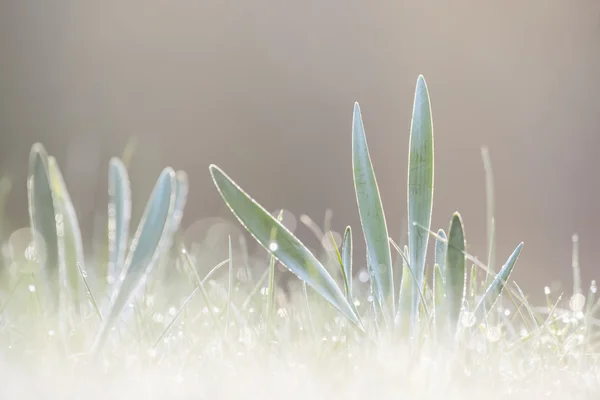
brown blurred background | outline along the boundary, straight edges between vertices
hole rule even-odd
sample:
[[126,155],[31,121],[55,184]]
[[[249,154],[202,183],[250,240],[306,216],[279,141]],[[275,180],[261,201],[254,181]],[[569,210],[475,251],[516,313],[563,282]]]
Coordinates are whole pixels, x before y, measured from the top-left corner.
[[[192,187],[183,226],[186,230],[205,217],[220,216],[231,220],[208,176],[208,164],[216,163],[270,210],[283,206],[297,216],[305,212],[321,224],[326,208],[334,209],[333,228],[339,232],[350,223],[360,235],[351,171],[351,119],[353,102],[359,100],[391,234],[400,241],[406,229],[406,173],[408,136],[415,81],[420,72],[426,77],[432,98],[436,153],[434,227],[447,227],[452,210],[463,214],[470,251],[486,259],[485,188],[480,146],[489,145],[496,179],[498,259],[502,262],[522,239],[526,244],[514,278],[541,295],[543,286],[560,279],[564,288],[571,288],[571,233],[580,232],[584,286],[599,275],[595,253],[600,237],[600,183],[597,178],[600,163],[596,155],[600,146],[600,5],[597,0],[515,0],[488,2],[479,0],[381,1],[327,0],[280,1],[144,0],[67,1],[0,0],[0,169],[16,180],[8,207],[10,220],[14,229],[27,225],[25,180],[29,147],[40,140],[61,164],[87,238],[106,211],[106,168],[110,156],[121,154],[130,136],[139,141],[130,167],[138,216],[161,168],[168,165],[188,171]],[[297,233],[314,247],[317,243],[305,227],[298,227]]]

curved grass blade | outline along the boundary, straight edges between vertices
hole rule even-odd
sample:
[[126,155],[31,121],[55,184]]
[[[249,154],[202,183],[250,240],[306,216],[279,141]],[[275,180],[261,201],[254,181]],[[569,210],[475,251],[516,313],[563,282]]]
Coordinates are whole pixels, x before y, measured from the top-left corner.
[[492,166],[490,155],[487,147],[482,147],[481,151],[484,166],[486,189],[486,217],[487,231],[488,253],[488,273],[486,273],[486,284],[489,284],[488,279],[490,273],[494,273],[495,263],[495,225],[494,210],[495,206],[494,187],[494,182]]
[[84,260],[82,238],[77,216],[61,172],[54,157],[48,157],[49,174],[51,179],[56,216],[59,264],[59,274],[61,282],[61,292],[67,304],[77,311],[81,305],[80,293],[81,295],[79,269],[84,269]]
[[353,283],[352,268],[352,254],[353,250],[352,233],[351,227],[347,226],[345,231],[342,245],[342,249],[341,256],[344,276],[345,282],[346,296],[349,302],[353,302],[352,287]]
[[111,307],[94,345],[95,351],[99,351],[104,343],[112,327],[118,319],[122,311],[136,290],[143,282],[158,258],[172,238],[172,219],[176,196],[176,173],[170,168],[165,168],[159,177],[150,197],[134,238],[118,282],[118,286],[111,299]]
[[340,289],[325,268],[305,246],[267,211],[247,194],[219,168],[215,165],[210,165],[210,171],[214,183],[225,202],[239,221],[257,241],[278,260],[292,272],[308,284],[320,295],[362,330],[362,323]]
[[388,236],[388,232],[383,208],[375,175],[369,153],[359,105],[355,102],[352,129],[352,154],[354,182],[361,223],[365,237],[367,256],[367,265],[372,281],[372,290],[385,318],[389,321],[393,321],[395,303],[394,296],[392,262]]
[[446,334],[447,330],[448,315],[445,306],[447,303],[446,296],[445,285],[440,266],[436,263],[434,266],[433,291],[434,300],[433,298],[434,310],[434,320],[436,339],[438,341]]
[[172,213],[171,222],[171,227],[172,233],[177,232],[180,226],[185,206],[186,206],[189,190],[188,175],[183,171],[176,171],[176,186],[174,206]]
[[445,232],[443,229],[439,229],[436,237],[435,248],[435,258],[434,263],[439,265],[440,272],[442,277],[445,277],[445,266],[447,250],[447,237]]
[[451,333],[455,333],[457,328],[460,314],[465,296],[466,288],[466,268],[465,245],[465,239],[461,217],[459,213],[454,213],[450,225],[448,237],[448,245],[446,261],[446,288],[448,304],[449,328]]
[[414,284],[410,269],[406,261],[409,255],[408,246],[404,246],[404,255],[398,247],[397,251],[402,255],[402,268],[403,266],[399,295],[399,305],[398,312],[396,316],[396,323],[399,325],[401,333],[407,337],[410,333],[410,319],[412,303],[412,287]]
[[[42,265],[42,270],[44,274],[44,280],[48,285],[50,290],[52,303],[54,307],[58,306],[58,243],[53,196],[49,180],[48,167],[48,157],[44,148],[41,144],[37,143],[32,146],[29,159],[29,167],[27,187],[28,189],[28,200],[30,221],[32,229],[39,234],[34,236],[35,245],[38,249],[45,248],[45,259]],[[43,243],[38,242],[43,239]]]
[[129,228],[131,217],[131,188],[127,170],[124,163],[119,158],[111,158],[109,165],[108,194],[109,195],[108,210],[108,239],[109,253],[108,274],[116,280],[122,271],[127,251],[127,247],[129,236]]
[[486,317],[489,311],[497,301],[511,273],[523,247],[523,241],[516,248],[506,262],[494,279],[482,297],[475,310],[476,321],[479,322]]
[[[416,87],[411,125],[409,145],[408,184],[408,245],[410,253],[409,262],[413,272],[417,279],[417,285],[413,285],[412,292],[412,305],[411,320],[414,328],[418,319],[419,300],[418,289],[422,286],[429,235],[428,231],[431,226],[431,219],[433,199],[434,165],[434,149],[433,130],[430,101],[426,83],[423,76],[419,76]],[[420,229],[419,225],[426,229]]]

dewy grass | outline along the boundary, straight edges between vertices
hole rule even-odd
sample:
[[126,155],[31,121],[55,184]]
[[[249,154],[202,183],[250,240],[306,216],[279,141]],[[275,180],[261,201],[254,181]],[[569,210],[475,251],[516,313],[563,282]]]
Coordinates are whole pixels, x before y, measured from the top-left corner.
[[[547,304],[536,308],[510,277],[524,244],[519,244],[497,273],[466,251],[464,224],[458,213],[453,214],[447,236],[443,229],[431,231],[431,212],[433,205],[433,126],[429,93],[422,75],[417,80],[408,151],[408,243],[397,244],[388,235],[381,198],[367,146],[359,108],[355,105],[352,134],[353,173],[361,227],[348,227],[339,241],[330,230],[332,214],[328,209],[323,228],[304,215],[301,220],[328,248],[314,253],[283,225],[281,218],[269,213],[216,165],[209,166],[214,184],[237,220],[266,251],[264,259],[250,258],[244,237],[228,237],[228,258],[215,266],[202,264],[203,254],[190,253],[177,234],[188,195],[187,174],[166,167],[160,175],[135,235],[130,236],[131,188],[127,171],[130,154],[110,161],[106,254],[92,254],[84,259],[76,213],[56,161],[38,143],[32,147],[27,182],[31,228],[14,232],[6,243],[0,289],[0,399],[126,398],[312,398],[503,399],[598,398],[600,349],[595,282],[591,283],[587,298],[581,288],[576,245],[574,249],[574,293],[564,295],[546,290]],[[493,187],[489,154],[483,149],[484,167],[486,171],[488,260],[491,265],[496,257]],[[277,283],[281,266],[296,274],[286,289]],[[402,268],[392,269],[390,243],[402,258]],[[367,260],[353,260],[353,249],[364,246],[367,250]],[[434,247],[434,261],[424,257]],[[467,275],[467,260],[474,264]]]

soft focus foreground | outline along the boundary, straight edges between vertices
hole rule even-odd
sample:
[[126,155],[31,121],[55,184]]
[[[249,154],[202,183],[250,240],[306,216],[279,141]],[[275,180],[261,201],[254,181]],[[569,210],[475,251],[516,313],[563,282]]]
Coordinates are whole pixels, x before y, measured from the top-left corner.
[[[216,189],[239,222],[267,252],[250,258],[244,236],[228,237],[228,256],[213,266],[210,246],[205,243],[186,243],[178,233],[189,190],[186,173],[166,167],[159,176],[137,228],[130,226],[132,197],[126,162],[115,157],[110,164],[107,232],[98,242],[95,254],[85,255],[76,213],[56,160],[38,143],[30,150],[28,187],[31,227],[15,231],[4,246],[0,336],[3,366],[11,379],[1,388],[5,397],[110,398],[222,397],[363,398],[367,396],[423,398],[592,398],[599,388],[595,281],[584,293],[579,273],[577,241],[574,236],[573,265],[574,283],[572,293],[556,294],[546,289],[546,305],[531,305],[517,284],[509,280],[524,244],[517,244],[512,254],[496,255],[493,183],[489,154],[483,152],[488,191],[487,222],[488,253],[482,262],[468,251],[466,230],[459,212],[452,214],[448,230],[432,231],[431,217],[434,189],[434,147],[431,105],[424,77],[417,78],[408,152],[408,240],[402,249],[389,234],[358,103],[354,107],[351,162],[361,227],[347,228],[343,236],[306,218],[302,221],[314,231],[323,246],[314,254],[288,228],[283,210],[271,214],[216,165],[209,166]],[[366,270],[352,255],[363,239],[367,250]],[[284,282],[286,268],[297,277]]]

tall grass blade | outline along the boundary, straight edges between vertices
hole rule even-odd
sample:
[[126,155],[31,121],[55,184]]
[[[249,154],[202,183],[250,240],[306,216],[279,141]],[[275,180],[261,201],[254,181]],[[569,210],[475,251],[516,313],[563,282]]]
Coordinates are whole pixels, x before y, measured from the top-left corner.
[[354,183],[360,218],[366,244],[367,260],[367,265],[371,279],[373,294],[386,319],[391,322],[395,313],[395,306],[391,255],[388,237],[388,232],[383,208],[375,175],[369,153],[359,104],[355,102],[354,109],[352,131],[352,158]]
[[44,279],[50,291],[50,299],[54,307],[58,307],[58,243],[53,196],[49,180],[48,167],[48,157],[45,149],[41,144],[37,143],[32,146],[29,159],[29,168],[27,185],[28,193],[29,216],[32,229],[38,234],[34,236],[34,244],[37,250],[45,249],[44,259],[42,265],[42,271],[44,275]]
[[448,315],[445,306],[447,303],[445,285],[440,266],[436,263],[434,267],[433,286],[434,320],[436,340],[439,340],[446,334],[447,330]]
[[150,197],[134,238],[118,282],[117,290],[115,290],[111,299],[111,307],[94,345],[94,350],[99,351],[104,343],[112,327],[117,321],[123,309],[127,304],[134,293],[144,280],[165,248],[169,245],[172,238],[172,218],[176,197],[176,173],[170,168],[165,168],[159,177]]
[[485,318],[498,299],[511,273],[523,247],[523,242],[521,242],[513,252],[487,289],[482,298],[479,302],[475,310],[475,316],[478,323]]
[[320,295],[352,322],[362,329],[362,323],[340,289],[325,268],[307,248],[288,230],[267,211],[247,194],[216,165],[210,165],[210,171],[214,182],[220,194],[234,215],[256,240],[260,244],[293,273],[308,284]]
[[445,277],[445,272],[447,248],[447,237],[445,232],[443,229],[439,229],[436,237],[435,248],[435,256],[434,263],[438,264],[442,277]]
[[449,329],[452,334],[456,332],[457,327],[465,296],[466,288],[466,268],[465,245],[465,239],[462,221],[459,214],[455,213],[452,218],[450,225],[448,236],[448,246],[446,260],[446,286],[449,322]]
[[[412,286],[412,303],[411,318],[412,328],[416,328],[420,300],[418,292],[423,280],[428,241],[428,231],[431,226],[431,219],[433,199],[434,165],[434,147],[432,119],[430,101],[426,83],[424,77],[419,75],[416,87],[411,125],[409,144],[408,183],[407,193],[408,199],[408,245],[410,253],[409,262],[418,284]],[[427,229],[422,230],[419,225]]]
[[118,278],[123,268],[126,255],[129,236],[129,228],[131,216],[131,188],[127,170],[124,163],[119,158],[111,158],[109,165],[108,194],[109,198],[108,205],[108,242],[109,252],[108,275],[115,279]]
[[396,249],[402,257],[402,273],[399,294],[399,303],[398,312],[396,316],[396,322],[400,329],[401,335],[408,336],[410,333],[410,319],[412,303],[412,286],[414,286],[413,278],[407,261],[409,255],[408,246],[404,246],[404,253],[400,249]]
[[81,301],[80,297],[81,293],[79,268],[85,269],[83,246],[80,229],[76,213],[61,172],[54,157],[48,157],[49,174],[51,179],[56,216],[56,228],[59,252],[59,274],[61,281],[61,293],[69,307],[77,311],[79,308]]
[[352,292],[353,281],[352,270],[352,254],[353,250],[352,231],[350,226],[347,226],[344,235],[342,246],[342,250],[341,254],[343,270],[345,282],[346,296],[348,301],[352,302],[353,297]]
[[[487,216],[486,220],[487,228],[488,254],[488,272],[493,274],[495,266],[495,216],[494,218],[495,208],[494,181],[491,160],[488,148],[483,146],[481,150],[485,173],[486,193],[486,212]],[[486,283],[489,284],[488,280],[489,274],[486,274]]]

